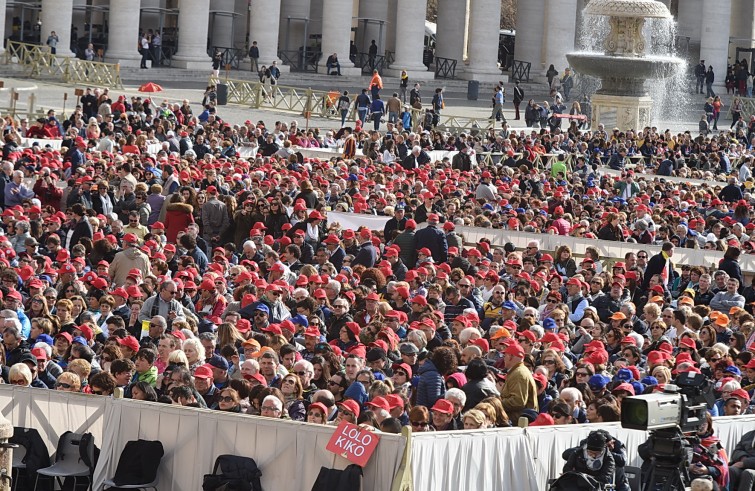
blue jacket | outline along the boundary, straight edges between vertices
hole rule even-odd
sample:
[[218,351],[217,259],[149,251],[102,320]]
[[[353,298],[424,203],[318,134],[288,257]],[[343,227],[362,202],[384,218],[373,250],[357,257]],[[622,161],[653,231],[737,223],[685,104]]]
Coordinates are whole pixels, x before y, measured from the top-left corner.
[[364,406],[368,400],[368,394],[363,384],[359,382],[355,381],[348,387],[344,393],[344,398],[353,400],[360,404],[360,408],[364,409]]
[[444,379],[437,369],[433,362],[429,358],[420,366],[419,373],[419,382],[417,388],[417,395],[416,404],[431,408],[437,400],[444,397],[446,391]]

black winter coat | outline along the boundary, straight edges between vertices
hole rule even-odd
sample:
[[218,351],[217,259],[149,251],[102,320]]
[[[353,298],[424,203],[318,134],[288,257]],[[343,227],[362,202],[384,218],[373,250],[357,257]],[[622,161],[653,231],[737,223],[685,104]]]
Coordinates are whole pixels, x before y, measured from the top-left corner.
[[563,470],[565,472],[576,472],[586,474],[592,477],[604,486],[613,482],[615,467],[614,457],[611,452],[606,450],[604,454],[601,468],[596,470],[588,467],[584,454],[585,446],[579,448],[569,456]]

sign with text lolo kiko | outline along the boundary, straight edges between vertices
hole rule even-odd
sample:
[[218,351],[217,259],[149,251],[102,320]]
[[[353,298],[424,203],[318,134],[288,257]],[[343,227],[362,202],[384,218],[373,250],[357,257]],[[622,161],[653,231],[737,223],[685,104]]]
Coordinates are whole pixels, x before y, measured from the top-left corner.
[[357,465],[364,467],[377,446],[380,438],[377,433],[365,430],[357,426],[346,421],[342,421],[337,427],[326,447],[326,449],[344,458]]

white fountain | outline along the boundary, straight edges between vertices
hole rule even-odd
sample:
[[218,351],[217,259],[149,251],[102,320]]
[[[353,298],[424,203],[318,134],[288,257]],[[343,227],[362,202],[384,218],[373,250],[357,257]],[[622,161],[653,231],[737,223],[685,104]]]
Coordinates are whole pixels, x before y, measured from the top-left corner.
[[642,32],[646,18],[670,19],[672,16],[666,5],[655,0],[591,0],[584,11],[585,15],[608,16],[610,31],[605,41],[603,53],[567,53],[567,60],[577,73],[598,77],[602,82],[601,88],[591,99],[593,128],[602,123],[608,128],[618,127],[622,132],[631,129],[639,130],[650,125],[653,101],[645,87],[645,81],[672,77],[684,66],[684,60],[673,56],[647,56],[646,51],[646,41]]

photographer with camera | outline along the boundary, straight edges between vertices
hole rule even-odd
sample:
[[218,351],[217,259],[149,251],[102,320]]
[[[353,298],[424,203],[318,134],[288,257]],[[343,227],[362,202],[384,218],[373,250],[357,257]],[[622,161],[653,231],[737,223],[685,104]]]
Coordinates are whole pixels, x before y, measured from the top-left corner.
[[608,445],[608,440],[605,432],[601,431],[593,431],[588,436],[584,443],[570,454],[566,463],[563,469],[564,473],[579,473],[590,477],[594,479],[600,487],[597,489],[605,489],[607,485],[614,483],[615,462],[614,457]]

